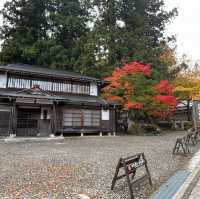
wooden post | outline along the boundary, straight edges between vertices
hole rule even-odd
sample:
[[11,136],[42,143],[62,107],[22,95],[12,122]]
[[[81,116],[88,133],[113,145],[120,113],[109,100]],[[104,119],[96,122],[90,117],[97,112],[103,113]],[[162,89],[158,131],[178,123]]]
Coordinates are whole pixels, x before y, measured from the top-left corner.
[[52,112],[51,125],[52,135],[50,136],[55,136],[56,131],[57,127],[56,121],[57,123],[56,114],[56,104],[57,103],[53,102],[53,108]]
[[145,168],[149,179],[149,183],[152,187],[153,185],[151,178],[151,175],[147,165],[147,161],[145,156],[143,152],[142,155],[143,159],[145,162]]
[[10,110],[9,123],[8,132],[8,136],[11,136],[12,132],[12,120],[13,116],[12,115],[13,111],[12,102],[10,105]]
[[113,180],[112,181],[111,190],[113,190],[115,186],[117,179],[119,171],[121,167],[121,165],[122,159],[120,158],[118,162],[114,176]]
[[12,136],[16,136],[17,132],[17,115],[16,106],[16,102],[14,99],[13,104],[12,110],[13,108],[12,113]]

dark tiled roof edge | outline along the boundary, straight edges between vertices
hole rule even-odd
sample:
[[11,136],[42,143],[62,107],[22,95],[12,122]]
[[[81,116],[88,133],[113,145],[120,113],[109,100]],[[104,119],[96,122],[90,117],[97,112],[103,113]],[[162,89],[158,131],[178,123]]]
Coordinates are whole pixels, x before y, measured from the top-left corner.
[[54,69],[43,67],[35,66],[35,65],[17,64],[9,64],[5,66],[0,66],[0,70],[10,71],[17,72],[25,73],[29,73],[37,75],[43,75],[55,77],[64,78],[70,78],[75,79],[88,81],[92,82],[92,81],[96,82],[100,82],[102,83],[105,81],[96,78],[90,77],[73,72],[71,72],[66,70]]

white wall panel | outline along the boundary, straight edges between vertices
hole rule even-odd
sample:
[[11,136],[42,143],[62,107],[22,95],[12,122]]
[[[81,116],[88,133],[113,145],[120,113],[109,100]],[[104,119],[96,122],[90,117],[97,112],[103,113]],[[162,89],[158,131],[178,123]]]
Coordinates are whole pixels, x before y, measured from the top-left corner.
[[97,96],[98,94],[98,90],[97,83],[92,83],[94,82],[90,83],[90,95],[93,96]]
[[5,74],[0,74],[0,88],[6,88],[7,79],[7,75]]

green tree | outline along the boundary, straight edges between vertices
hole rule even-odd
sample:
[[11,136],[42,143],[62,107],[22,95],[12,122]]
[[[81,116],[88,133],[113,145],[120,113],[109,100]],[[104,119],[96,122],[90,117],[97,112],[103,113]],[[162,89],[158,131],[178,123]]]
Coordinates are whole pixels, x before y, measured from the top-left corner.
[[3,16],[3,25],[0,30],[0,37],[3,41],[1,55],[1,61],[6,62],[19,62],[26,63],[35,64],[36,60],[35,54],[35,50],[32,46],[40,39],[45,39],[47,36],[47,21],[45,15],[46,1],[34,0],[24,1],[26,0],[15,0],[5,3],[4,7],[1,13]]
[[110,72],[112,68],[129,62],[132,60],[137,60],[146,63],[150,63],[157,71],[157,77],[163,78],[159,76],[161,74],[166,75],[167,71],[166,63],[161,61],[160,56],[163,49],[160,43],[161,40],[165,40],[164,33],[165,27],[177,13],[176,9],[168,12],[164,10],[164,0],[124,0],[120,1],[114,0],[104,0],[100,1],[97,1],[96,5],[98,8],[99,16],[96,21],[94,28],[98,50],[98,59],[96,65],[102,65],[105,67],[104,71]]
[[57,68],[57,67],[72,70],[76,67],[81,53],[81,47],[82,39],[85,39],[88,31],[86,23],[87,21],[87,13],[78,0],[64,1],[66,0],[43,0],[45,1],[37,0],[13,0],[5,4],[2,13],[4,21],[0,31],[1,39],[3,40],[2,49],[0,55],[1,62],[17,62],[29,64],[35,64]]
[[0,37],[3,41],[2,48],[0,54],[0,61],[5,63],[14,62],[19,62],[29,64],[36,64],[48,67],[60,68],[77,71],[85,74],[95,76],[100,78],[111,74],[114,68],[134,60],[140,61],[144,63],[150,63],[155,71],[153,74],[158,78],[167,75],[169,63],[160,59],[164,49],[160,42],[164,40],[164,34],[165,26],[177,13],[176,9],[169,12],[164,11],[164,0],[65,0],[13,0],[7,2],[1,12],[3,19],[3,25],[0,30]]

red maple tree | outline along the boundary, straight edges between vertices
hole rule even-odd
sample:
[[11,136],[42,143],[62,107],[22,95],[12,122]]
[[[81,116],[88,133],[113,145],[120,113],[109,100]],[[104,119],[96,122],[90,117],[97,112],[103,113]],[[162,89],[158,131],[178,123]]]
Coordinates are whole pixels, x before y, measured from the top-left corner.
[[149,64],[144,64],[137,62],[133,62],[125,65],[123,67],[115,69],[110,77],[104,79],[110,83],[103,89],[104,97],[108,100],[121,103],[123,106],[124,110],[129,111],[136,111],[140,113],[146,114],[150,116],[157,117],[161,118],[166,117],[176,108],[177,103],[177,99],[173,95],[173,91],[172,93],[173,88],[167,80],[162,80],[159,82],[153,79],[152,80],[152,76],[153,70]]

